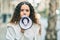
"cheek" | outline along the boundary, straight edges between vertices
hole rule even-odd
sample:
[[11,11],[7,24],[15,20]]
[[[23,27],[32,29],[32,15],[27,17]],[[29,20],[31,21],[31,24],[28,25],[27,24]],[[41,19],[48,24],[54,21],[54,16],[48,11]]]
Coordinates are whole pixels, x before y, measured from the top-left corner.
[[26,15],[29,16],[30,16],[30,12],[27,12]]
[[30,13],[26,14],[29,16],[30,16]]
[[24,15],[21,11],[20,14],[21,17]]
[[[25,12],[26,16],[30,17],[28,16],[30,16],[30,12],[26,12],[26,14]],[[20,17],[24,16],[24,13],[22,12],[20,12]]]

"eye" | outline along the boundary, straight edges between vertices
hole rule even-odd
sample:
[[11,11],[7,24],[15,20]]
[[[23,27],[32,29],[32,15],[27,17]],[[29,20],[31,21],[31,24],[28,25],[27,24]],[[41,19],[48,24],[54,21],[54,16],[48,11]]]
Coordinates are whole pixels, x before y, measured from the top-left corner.
[[28,11],[30,10],[26,9],[27,12],[30,12]]
[[24,9],[21,9],[21,11],[24,11]]

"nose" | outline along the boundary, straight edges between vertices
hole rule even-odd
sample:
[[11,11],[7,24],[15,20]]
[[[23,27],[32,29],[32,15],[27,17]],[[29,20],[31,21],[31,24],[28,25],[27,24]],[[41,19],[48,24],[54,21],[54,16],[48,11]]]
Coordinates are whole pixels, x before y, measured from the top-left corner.
[[24,15],[26,15],[26,11],[24,9]]
[[26,15],[26,13],[23,14]]

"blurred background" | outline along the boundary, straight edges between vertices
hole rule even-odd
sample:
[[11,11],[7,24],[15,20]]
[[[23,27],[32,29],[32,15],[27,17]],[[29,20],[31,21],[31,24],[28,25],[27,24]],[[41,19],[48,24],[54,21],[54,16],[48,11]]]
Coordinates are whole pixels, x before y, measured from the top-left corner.
[[37,13],[41,16],[38,16],[40,19],[42,31],[41,35],[41,39],[39,40],[60,40],[60,0],[0,0],[0,40],[5,40],[6,30],[6,24],[11,20],[14,10],[16,6],[16,5],[22,1],[26,1],[30,2],[33,6],[36,12]]

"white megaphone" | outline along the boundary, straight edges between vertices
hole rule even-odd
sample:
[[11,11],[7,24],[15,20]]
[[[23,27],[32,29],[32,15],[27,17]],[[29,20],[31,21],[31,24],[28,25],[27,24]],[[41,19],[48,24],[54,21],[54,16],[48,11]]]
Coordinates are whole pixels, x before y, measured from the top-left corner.
[[22,29],[28,29],[32,27],[32,23],[33,24],[31,19],[25,15],[23,16],[22,17],[20,20],[19,24]]

